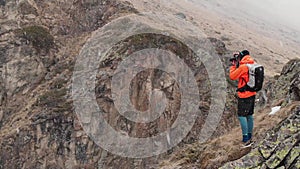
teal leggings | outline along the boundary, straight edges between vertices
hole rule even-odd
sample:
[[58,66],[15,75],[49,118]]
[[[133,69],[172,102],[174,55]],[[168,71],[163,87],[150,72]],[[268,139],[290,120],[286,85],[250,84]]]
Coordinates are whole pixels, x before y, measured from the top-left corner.
[[251,133],[252,134],[254,122],[253,117],[253,115],[250,115],[246,116],[240,116],[238,117],[239,119],[242,130],[242,134],[244,135],[248,135],[248,133]]

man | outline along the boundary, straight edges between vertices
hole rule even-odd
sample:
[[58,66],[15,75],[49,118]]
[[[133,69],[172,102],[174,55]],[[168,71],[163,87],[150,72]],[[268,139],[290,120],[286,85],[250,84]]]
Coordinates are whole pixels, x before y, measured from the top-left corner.
[[238,95],[238,119],[239,119],[242,131],[242,141],[245,145],[246,146],[251,145],[251,141],[254,122],[253,123],[253,118],[255,99],[256,92],[241,90],[247,83],[249,81],[248,68],[246,64],[254,64],[254,60],[251,57],[249,51],[245,50],[242,50],[244,51],[234,54],[234,55],[236,59],[231,59],[232,67],[231,65],[230,72],[230,79],[234,80],[238,80],[238,91],[237,89]]

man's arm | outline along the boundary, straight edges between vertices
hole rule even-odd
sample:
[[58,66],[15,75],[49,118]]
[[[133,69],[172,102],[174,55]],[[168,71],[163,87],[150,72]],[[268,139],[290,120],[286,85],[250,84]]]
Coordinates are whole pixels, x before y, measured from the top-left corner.
[[236,68],[235,64],[234,66],[231,66],[230,69],[230,75],[229,75],[231,80],[237,80],[243,73],[243,69],[242,68],[243,66],[238,67],[240,68]]

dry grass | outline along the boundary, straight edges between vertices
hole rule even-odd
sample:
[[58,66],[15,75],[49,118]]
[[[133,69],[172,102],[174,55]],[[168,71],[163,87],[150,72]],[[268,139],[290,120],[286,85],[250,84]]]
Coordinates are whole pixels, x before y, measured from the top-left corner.
[[[168,160],[163,161],[160,165],[162,169],[169,169],[180,168],[181,166],[188,167],[195,166],[202,168],[216,168],[228,161],[232,161],[240,158],[250,152],[252,148],[245,149],[241,149],[242,144],[241,139],[241,130],[239,126],[231,130],[231,132],[227,134],[203,144],[196,143],[189,145],[184,148],[179,150],[171,155]],[[257,143],[264,138],[266,131],[270,130],[276,126],[282,121],[288,117],[293,109],[300,105],[300,102],[294,102],[289,104],[274,115],[268,115],[271,110],[270,106],[259,111],[255,115],[255,124],[253,140]]]

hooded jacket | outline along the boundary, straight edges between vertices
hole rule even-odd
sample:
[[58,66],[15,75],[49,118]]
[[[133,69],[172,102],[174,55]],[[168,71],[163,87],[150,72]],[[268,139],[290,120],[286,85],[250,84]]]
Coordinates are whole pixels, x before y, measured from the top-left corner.
[[[250,55],[245,55],[240,62],[240,65],[237,69],[235,65],[230,67],[230,79],[233,80],[238,80],[238,88],[240,88],[246,85],[249,80],[248,70],[249,70],[246,64],[254,64],[254,60],[252,59]],[[238,92],[239,99],[240,98],[247,98],[256,95],[256,92],[246,91],[244,92]]]

